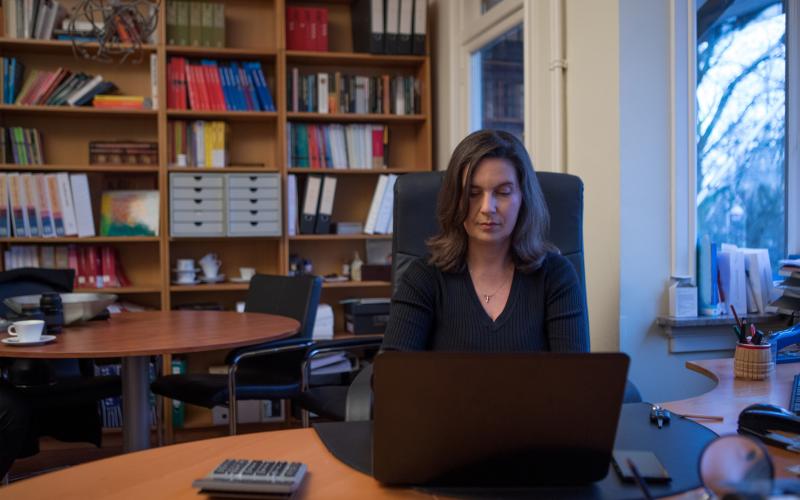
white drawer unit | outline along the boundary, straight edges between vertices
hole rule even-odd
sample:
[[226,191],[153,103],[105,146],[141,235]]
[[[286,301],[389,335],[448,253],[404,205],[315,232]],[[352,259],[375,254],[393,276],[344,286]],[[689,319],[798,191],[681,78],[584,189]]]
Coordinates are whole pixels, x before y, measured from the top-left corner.
[[280,236],[282,232],[280,175],[276,173],[260,174],[180,173],[170,173],[170,213],[171,235],[177,237],[208,236]]
[[173,173],[170,176],[170,209],[171,235],[178,237],[207,236],[225,236],[225,176],[221,174],[195,174]]

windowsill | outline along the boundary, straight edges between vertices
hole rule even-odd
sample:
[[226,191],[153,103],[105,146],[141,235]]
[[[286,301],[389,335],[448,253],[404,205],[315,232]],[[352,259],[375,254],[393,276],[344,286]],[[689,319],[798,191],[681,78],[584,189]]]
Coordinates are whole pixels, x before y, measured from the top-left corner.
[[[684,353],[734,350],[736,342],[736,337],[732,328],[736,321],[731,314],[725,316],[712,316],[680,317],[664,316],[658,317],[656,322],[662,329],[669,342],[670,353]],[[749,322],[754,322],[759,329],[766,331],[776,330],[785,328],[784,321],[785,316],[774,314],[752,314],[745,317]]]

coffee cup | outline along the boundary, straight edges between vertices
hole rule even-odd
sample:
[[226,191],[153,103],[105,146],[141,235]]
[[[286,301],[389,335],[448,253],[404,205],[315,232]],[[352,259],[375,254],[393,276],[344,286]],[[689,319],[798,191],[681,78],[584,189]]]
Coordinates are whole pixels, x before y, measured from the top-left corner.
[[221,262],[217,255],[218,254],[210,253],[203,256],[203,257],[199,259],[201,266],[207,263],[210,264],[216,263],[218,265],[222,264],[221,263]]
[[10,325],[7,330],[8,334],[16,337],[22,342],[35,342],[41,339],[42,332],[45,324],[43,320],[25,320],[15,322]]
[[213,279],[217,277],[219,272],[221,262],[217,261],[205,261],[200,263],[205,277],[208,278]]
[[246,280],[250,280],[256,273],[256,269],[252,267],[240,267],[239,270],[241,279]]
[[176,267],[178,271],[190,271],[194,272],[195,268],[194,259],[178,259]]
[[176,271],[177,277],[177,282],[182,283],[194,283],[196,279],[196,273],[193,268],[190,270],[182,270]]

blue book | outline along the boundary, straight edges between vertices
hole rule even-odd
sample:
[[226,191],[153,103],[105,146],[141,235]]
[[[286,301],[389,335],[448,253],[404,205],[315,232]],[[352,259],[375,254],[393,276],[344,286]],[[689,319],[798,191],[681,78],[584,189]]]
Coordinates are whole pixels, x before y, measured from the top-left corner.
[[331,143],[330,134],[330,130],[328,125],[321,126],[323,136],[323,140],[325,149],[325,158],[326,164],[330,169],[333,166],[332,161]]
[[699,312],[701,316],[712,316],[717,314],[717,300],[718,294],[717,281],[716,244],[712,243],[709,235],[703,235],[698,243],[698,260],[697,264]]
[[244,96],[239,65],[235,62],[231,63],[233,82],[233,93],[236,106],[236,110],[247,110],[246,101]]
[[247,79],[247,91],[255,110],[264,111],[269,111],[269,109],[260,98],[260,94],[255,76],[252,70],[245,68],[245,75]]
[[226,110],[230,110],[234,109],[233,102],[231,94],[231,81],[230,68],[226,66],[221,66],[219,68],[222,87]]
[[260,62],[249,62],[243,64],[251,73],[253,81],[263,108],[266,111],[275,111],[274,102],[263,72]]

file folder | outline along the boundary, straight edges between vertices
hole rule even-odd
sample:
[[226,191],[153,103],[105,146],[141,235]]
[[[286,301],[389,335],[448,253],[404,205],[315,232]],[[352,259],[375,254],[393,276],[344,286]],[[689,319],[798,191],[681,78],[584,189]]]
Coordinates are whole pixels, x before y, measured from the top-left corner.
[[415,0],[400,0],[399,26],[398,31],[397,54],[411,54],[412,42],[411,40],[412,34],[413,9]]
[[400,0],[386,0],[385,9],[386,7],[385,18],[385,33],[384,37],[385,53],[390,54],[398,54],[398,39],[400,8]]
[[427,0],[414,0],[413,24],[412,43],[412,53],[416,55],[425,55],[425,48],[427,21]]
[[321,194],[319,204],[319,208],[316,220],[315,233],[320,234],[328,234],[330,231],[330,224],[334,201],[337,179],[335,176],[324,176],[322,181]]
[[300,227],[301,234],[314,234],[315,230],[318,206],[321,189],[321,176],[309,175],[307,179],[302,212]]
[[367,52],[375,54],[380,54],[385,53],[384,40],[384,0],[356,0],[352,6],[352,31],[354,52]]

